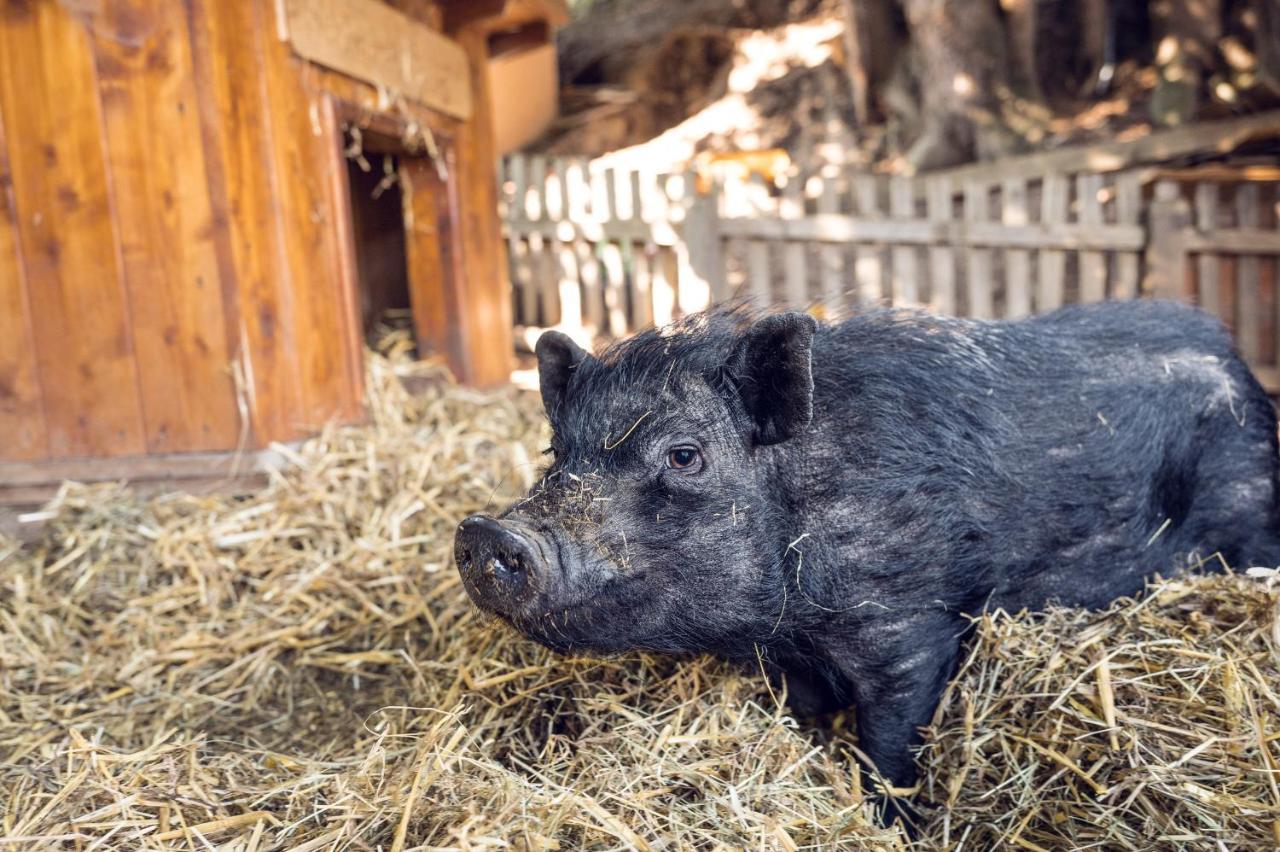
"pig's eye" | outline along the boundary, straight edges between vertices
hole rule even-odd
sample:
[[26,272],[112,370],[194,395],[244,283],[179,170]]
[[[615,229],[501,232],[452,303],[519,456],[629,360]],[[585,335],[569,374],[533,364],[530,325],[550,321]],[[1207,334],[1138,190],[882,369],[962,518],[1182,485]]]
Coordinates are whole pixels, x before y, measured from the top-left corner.
[[667,468],[688,473],[695,472],[701,468],[702,458],[697,448],[688,446],[680,446],[669,450],[667,457]]

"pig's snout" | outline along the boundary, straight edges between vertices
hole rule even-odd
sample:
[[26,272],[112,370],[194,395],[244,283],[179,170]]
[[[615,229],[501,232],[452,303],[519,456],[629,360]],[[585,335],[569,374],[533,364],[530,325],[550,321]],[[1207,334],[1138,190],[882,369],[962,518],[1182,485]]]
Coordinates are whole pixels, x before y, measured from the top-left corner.
[[455,535],[455,559],[468,592],[477,604],[503,615],[511,615],[540,583],[542,573],[546,570],[545,562],[532,538],[506,523],[483,515],[472,515],[461,522]]

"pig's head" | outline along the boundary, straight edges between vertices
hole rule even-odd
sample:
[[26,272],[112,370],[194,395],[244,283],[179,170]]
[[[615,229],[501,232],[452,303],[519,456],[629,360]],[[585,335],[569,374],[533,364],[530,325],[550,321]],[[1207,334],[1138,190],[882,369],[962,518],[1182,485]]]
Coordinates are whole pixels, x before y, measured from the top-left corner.
[[751,322],[738,312],[697,316],[667,330],[646,332],[593,357],[560,333],[548,332],[537,343],[542,398],[553,429],[549,465],[530,494],[496,518],[476,514],[460,523],[454,554],[468,593],[481,608],[496,613],[527,635],[559,651],[647,649],[671,652],[712,651],[734,656],[775,632],[785,604],[783,559],[791,531],[785,519],[793,512],[780,479],[778,446],[798,439],[811,422],[813,390],[810,349],[816,323],[805,314],[782,314]]

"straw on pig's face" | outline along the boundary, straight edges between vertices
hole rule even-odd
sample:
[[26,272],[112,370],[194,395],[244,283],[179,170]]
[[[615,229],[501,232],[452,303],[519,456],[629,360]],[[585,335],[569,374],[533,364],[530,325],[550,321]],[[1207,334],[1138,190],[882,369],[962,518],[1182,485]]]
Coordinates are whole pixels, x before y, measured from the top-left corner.
[[563,339],[541,345],[544,400],[553,426],[549,467],[532,491],[497,520],[467,519],[459,533],[458,558],[468,590],[480,606],[499,614],[524,633],[557,650],[616,651],[637,648],[668,652],[709,651],[732,657],[746,656],[777,627],[785,603],[784,584],[770,515],[748,422],[726,377],[716,369],[728,354],[717,351],[661,356],[663,341],[655,336],[651,353],[631,351],[626,359],[592,358]]

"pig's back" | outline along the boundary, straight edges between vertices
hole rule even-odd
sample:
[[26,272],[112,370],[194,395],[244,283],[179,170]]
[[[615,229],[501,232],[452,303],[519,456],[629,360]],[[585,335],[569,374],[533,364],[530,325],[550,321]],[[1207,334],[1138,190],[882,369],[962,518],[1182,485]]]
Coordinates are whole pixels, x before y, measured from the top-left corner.
[[[814,364],[819,426],[845,463],[839,484],[828,483],[853,529],[845,539],[851,557],[887,583],[886,593],[906,593],[921,582],[936,584],[943,598],[971,610],[979,605],[1037,608],[1050,600],[1095,607],[1140,588],[1143,577],[1169,567],[1187,551],[1222,552],[1232,561],[1273,556],[1252,551],[1271,547],[1275,514],[1276,423],[1273,408],[1217,321],[1197,310],[1170,303],[1142,301],[1073,307],[1042,317],[1013,322],[981,322],[886,314],[870,315],[823,331],[815,343]],[[934,567],[903,572],[926,551]]]

